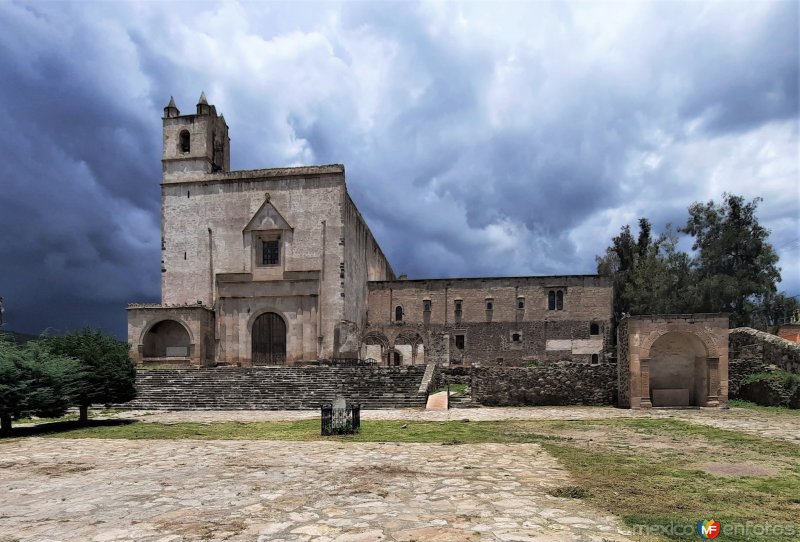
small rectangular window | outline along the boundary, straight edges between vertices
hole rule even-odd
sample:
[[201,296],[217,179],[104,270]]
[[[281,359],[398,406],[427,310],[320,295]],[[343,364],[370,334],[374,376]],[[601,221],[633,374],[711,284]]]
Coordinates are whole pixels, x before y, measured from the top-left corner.
[[517,309],[524,309],[525,307],[525,303],[524,298],[518,298],[517,301]]
[[456,312],[458,313],[462,311],[462,301],[460,300],[454,301],[455,311]]
[[262,265],[278,265],[280,258],[280,244],[279,240],[264,240],[262,247]]
[[455,342],[456,348],[461,349],[463,350],[465,346],[465,336],[463,335],[455,335]]

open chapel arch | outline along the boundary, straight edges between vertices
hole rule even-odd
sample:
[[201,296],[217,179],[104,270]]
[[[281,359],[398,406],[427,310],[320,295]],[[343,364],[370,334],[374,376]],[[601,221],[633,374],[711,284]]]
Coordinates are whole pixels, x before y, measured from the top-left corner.
[[143,358],[188,357],[190,353],[191,340],[188,332],[184,326],[175,320],[162,320],[153,325],[147,332],[143,339]]
[[286,346],[287,340],[286,325],[282,317],[275,313],[267,312],[257,317],[252,326],[252,365],[284,365],[286,360]]
[[654,341],[649,352],[649,385],[651,402],[653,407],[674,406],[706,406],[709,393],[709,373],[708,350],[701,340],[694,333],[674,331],[664,334]]

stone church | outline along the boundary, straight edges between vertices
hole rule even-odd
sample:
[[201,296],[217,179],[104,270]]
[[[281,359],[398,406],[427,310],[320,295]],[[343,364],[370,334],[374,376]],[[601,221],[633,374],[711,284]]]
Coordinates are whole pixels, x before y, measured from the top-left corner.
[[607,278],[591,275],[407,280],[396,275],[348,192],[343,165],[334,165],[231,171],[228,125],[202,94],[193,114],[182,115],[172,99],[164,110],[161,197],[161,303],[128,305],[128,334],[136,363],[173,366],[260,365],[296,365],[317,360],[341,358],[373,358],[381,365],[406,365],[430,363],[471,366],[520,365],[566,360],[602,365],[612,334],[612,286]]

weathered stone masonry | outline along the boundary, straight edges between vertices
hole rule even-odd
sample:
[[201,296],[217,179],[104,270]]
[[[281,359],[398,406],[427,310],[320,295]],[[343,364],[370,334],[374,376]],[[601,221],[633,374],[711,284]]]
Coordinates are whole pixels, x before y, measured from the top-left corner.
[[[608,279],[594,275],[571,276],[402,280],[369,283],[368,325],[365,330],[363,355],[388,362],[394,352],[399,353],[403,365],[415,354],[406,345],[415,341],[420,344],[415,359],[419,360],[419,351],[424,350],[425,360],[445,365],[490,365],[523,366],[533,362],[570,360],[591,363],[603,363],[611,343],[612,288]],[[551,308],[549,296],[558,291],[562,297],[557,308]]]
[[729,339],[730,348],[729,381],[730,392],[731,396],[736,396],[743,378],[750,374],[766,372],[773,366],[791,373],[800,374],[800,344],[763,332],[750,328],[745,327],[730,330]]

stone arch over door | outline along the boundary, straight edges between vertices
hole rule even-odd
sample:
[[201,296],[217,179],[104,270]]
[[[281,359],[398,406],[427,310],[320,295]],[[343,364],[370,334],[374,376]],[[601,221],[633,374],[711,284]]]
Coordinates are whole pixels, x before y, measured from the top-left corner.
[[405,365],[425,364],[425,347],[424,340],[419,333],[406,331],[403,331],[398,334],[393,342],[392,349],[401,353]]
[[144,333],[141,340],[143,358],[165,358],[169,357],[188,358],[192,353],[192,339],[188,327],[175,319],[162,319],[152,324]]
[[362,359],[374,359],[380,364],[385,365],[389,364],[388,354],[389,350],[389,339],[382,333],[373,331],[366,334],[362,337],[360,353]]
[[716,406],[718,382],[716,348],[707,338],[691,331],[679,330],[672,330],[653,334],[645,344],[640,359],[642,395],[643,406],[667,407],[696,406]]
[[287,326],[285,321],[279,314],[272,312],[266,312],[257,316],[253,321],[251,327],[251,357],[253,365],[282,365],[286,364],[287,342]]

